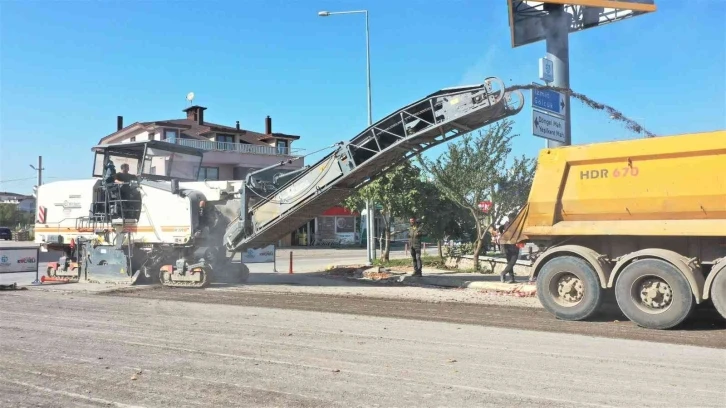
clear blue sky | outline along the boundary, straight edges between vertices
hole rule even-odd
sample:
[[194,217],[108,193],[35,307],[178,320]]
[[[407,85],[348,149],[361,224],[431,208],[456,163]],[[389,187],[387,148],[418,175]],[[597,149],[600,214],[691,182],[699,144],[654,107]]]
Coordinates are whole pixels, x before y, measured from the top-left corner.
[[[252,0],[238,1],[0,1],[0,180],[31,178],[36,174],[29,166],[42,154],[47,182],[60,179],[89,177],[92,165],[91,146],[115,129],[116,115],[123,115],[126,123],[182,117],[188,91],[196,92],[196,103],[208,107],[205,120],[233,126],[237,119],[245,129],[263,131],[265,115],[273,117],[273,130],[303,136],[297,145],[310,151],[353,136],[367,126],[364,23],[362,14],[319,18],[317,10],[335,11],[368,8],[370,17],[374,121],[408,103],[444,87],[481,82],[486,76],[498,76],[510,84],[537,81],[537,59],[544,55],[544,42],[511,50],[505,0],[332,1]],[[571,88],[619,109],[659,135],[726,129],[726,0],[657,0],[657,13],[570,35]],[[573,104],[573,144],[635,137],[606,116]],[[515,152],[535,156],[545,141],[532,136],[529,93],[524,111],[517,116]],[[29,193],[35,181],[0,182],[0,190]]]

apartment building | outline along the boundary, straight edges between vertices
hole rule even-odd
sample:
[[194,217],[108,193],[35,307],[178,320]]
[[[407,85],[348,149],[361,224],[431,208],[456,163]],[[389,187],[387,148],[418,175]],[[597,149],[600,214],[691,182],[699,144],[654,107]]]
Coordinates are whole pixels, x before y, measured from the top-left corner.
[[304,159],[299,156],[300,149],[293,148],[293,144],[300,136],[272,132],[272,120],[269,116],[265,118],[265,132],[261,133],[241,128],[238,120],[234,127],[205,121],[205,107],[194,105],[183,110],[187,118],[139,122],[124,126],[122,116],[117,117],[117,130],[101,139],[98,144],[120,143],[137,141],[154,140],[198,148],[205,151],[199,176],[199,180],[242,180],[250,172],[292,158],[298,158],[280,169],[289,171],[303,167]]
[[[303,150],[292,146],[300,140],[300,136],[275,132],[272,129],[272,120],[268,115],[264,120],[264,132],[257,132],[241,128],[238,120],[233,127],[204,120],[206,107],[195,105],[184,109],[185,118],[138,122],[124,126],[124,118],[118,115],[116,131],[100,139],[99,144],[119,143],[150,140],[157,140],[196,148],[204,150],[202,165],[198,178],[202,180],[243,180],[248,173],[290,159],[296,159],[280,168],[281,171],[292,171],[304,166]],[[335,206],[324,215],[310,221],[279,242],[280,246],[320,244],[322,240],[343,242],[358,240],[355,215]]]

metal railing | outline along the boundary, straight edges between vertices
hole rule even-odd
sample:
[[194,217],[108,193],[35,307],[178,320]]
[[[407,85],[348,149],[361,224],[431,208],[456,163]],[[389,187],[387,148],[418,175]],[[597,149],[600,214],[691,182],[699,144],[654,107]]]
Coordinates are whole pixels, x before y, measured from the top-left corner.
[[210,151],[219,151],[240,153],[283,156],[296,156],[301,154],[302,149],[291,149],[287,147],[278,147],[226,142],[209,141],[203,140],[176,138],[170,138],[165,140],[165,142]]

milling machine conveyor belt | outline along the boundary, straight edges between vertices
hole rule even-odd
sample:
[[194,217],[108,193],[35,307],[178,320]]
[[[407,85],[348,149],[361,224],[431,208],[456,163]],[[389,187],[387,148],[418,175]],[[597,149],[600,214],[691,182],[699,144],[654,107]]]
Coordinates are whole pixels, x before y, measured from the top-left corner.
[[250,208],[245,203],[250,201],[243,198],[241,217],[230,225],[225,234],[225,243],[229,251],[239,251],[249,248],[259,248],[273,243],[331,207],[340,203],[358,189],[369,183],[388,170],[413,156],[442,143],[518,113],[523,108],[524,98],[520,91],[506,92],[503,82],[497,78],[487,78],[483,84],[442,89],[389,115],[366,129],[348,142],[342,144],[334,151]]

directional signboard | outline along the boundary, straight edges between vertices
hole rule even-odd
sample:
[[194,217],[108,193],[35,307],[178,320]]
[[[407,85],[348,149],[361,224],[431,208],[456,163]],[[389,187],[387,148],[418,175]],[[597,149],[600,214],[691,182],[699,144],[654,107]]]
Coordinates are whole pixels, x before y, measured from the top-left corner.
[[534,88],[532,91],[532,104],[533,108],[547,111],[564,117],[566,114],[567,107],[565,101],[565,96],[558,92],[547,89],[540,89]]
[[533,111],[532,123],[533,127],[533,135],[562,143],[566,143],[565,130],[565,120],[561,118],[534,110]]

